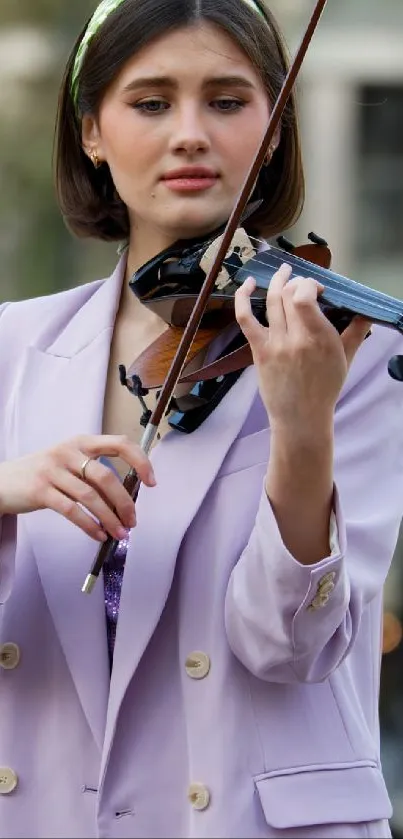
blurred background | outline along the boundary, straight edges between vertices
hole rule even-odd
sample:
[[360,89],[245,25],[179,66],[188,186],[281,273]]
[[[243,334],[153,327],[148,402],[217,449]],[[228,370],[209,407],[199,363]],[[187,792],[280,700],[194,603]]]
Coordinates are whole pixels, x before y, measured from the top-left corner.
[[[297,243],[302,243],[311,229],[327,239],[333,252],[333,267],[338,271],[403,299],[403,1],[393,0],[330,0],[308,55],[299,84],[301,122],[307,181],[306,207],[296,230],[287,233]],[[74,240],[66,230],[56,207],[52,182],[52,152],[54,120],[60,80],[71,45],[97,3],[92,0],[0,0],[0,301],[40,295],[108,275],[116,263],[116,246]],[[384,770],[394,806],[393,829],[395,838],[403,839],[403,646],[401,642],[403,613],[403,550],[400,542],[385,592],[385,623],[381,697],[382,747]],[[314,6],[313,0],[271,0],[270,4],[285,32],[292,54]]]

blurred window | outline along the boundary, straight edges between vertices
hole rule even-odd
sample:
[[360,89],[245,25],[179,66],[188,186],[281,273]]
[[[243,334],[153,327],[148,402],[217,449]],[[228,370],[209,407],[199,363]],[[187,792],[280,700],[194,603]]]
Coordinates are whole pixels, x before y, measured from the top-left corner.
[[340,0],[336,3],[328,3],[325,10],[324,17],[324,24],[330,24],[339,23],[343,24],[347,23],[356,22],[363,26],[377,22],[388,26],[399,23],[403,18],[403,5],[401,0],[386,0],[382,3],[377,0]]
[[400,262],[403,258],[403,86],[371,86],[361,87],[358,100],[357,218],[355,237],[356,258],[365,262],[374,260],[379,261],[386,259]]

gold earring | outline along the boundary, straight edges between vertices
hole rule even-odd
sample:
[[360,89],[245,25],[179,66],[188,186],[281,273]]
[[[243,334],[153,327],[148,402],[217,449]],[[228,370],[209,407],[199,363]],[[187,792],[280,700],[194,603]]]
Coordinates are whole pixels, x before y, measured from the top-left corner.
[[89,153],[89,156],[93,164],[95,169],[99,168],[101,164],[101,162],[96,151],[94,150]]
[[275,151],[276,151],[276,146],[273,142],[269,147],[267,156],[266,157],[264,162],[264,166],[269,166],[270,164]]

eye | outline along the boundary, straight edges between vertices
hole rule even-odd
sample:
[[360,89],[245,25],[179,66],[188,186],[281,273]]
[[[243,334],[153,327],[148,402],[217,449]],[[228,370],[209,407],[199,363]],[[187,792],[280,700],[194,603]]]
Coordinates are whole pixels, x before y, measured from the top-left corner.
[[146,114],[154,115],[152,114],[158,114],[169,109],[170,106],[168,102],[162,100],[156,99],[150,99],[135,103],[132,108]]
[[242,100],[227,97],[214,100],[210,105],[215,109],[225,112],[234,112],[239,110],[244,107],[246,103]]

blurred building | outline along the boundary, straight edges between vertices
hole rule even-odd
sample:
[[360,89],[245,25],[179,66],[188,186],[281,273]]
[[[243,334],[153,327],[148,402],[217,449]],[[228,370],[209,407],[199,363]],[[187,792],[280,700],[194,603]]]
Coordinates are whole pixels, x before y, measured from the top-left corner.
[[[308,53],[299,82],[301,122],[307,181],[306,207],[296,233],[301,241],[311,229],[328,238],[334,257],[335,269],[399,296],[403,238],[401,234],[403,202],[403,0],[385,0],[381,5],[372,0],[329,0]],[[74,0],[67,4],[42,0],[39,6],[24,0],[4,0],[0,7],[0,66],[3,82],[0,92],[0,176],[3,196],[0,200],[0,257],[6,269],[1,280],[0,297],[26,296],[31,286],[39,293],[93,278],[95,272],[109,272],[115,258],[113,249],[73,242],[65,234],[54,200],[52,183],[51,144],[58,85],[68,52],[77,32],[96,4],[95,0]],[[275,13],[288,38],[290,53],[294,52],[314,6],[314,0],[265,0]],[[18,242],[24,242],[28,256],[18,250]]]
[[[359,280],[398,296],[402,295],[403,222],[403,4],[400,0],[384,0],[383,4],[371,0],[329,0],[304,64],[300,85],[300,109],[307,182],[307,194],[305,210],[298,229],[302,237],[312,229],[327,238],[333,251],[335,268]],[[292,53],[296,47],[314,6],[314,0],[275,0],[269,4],[286,26]]]

